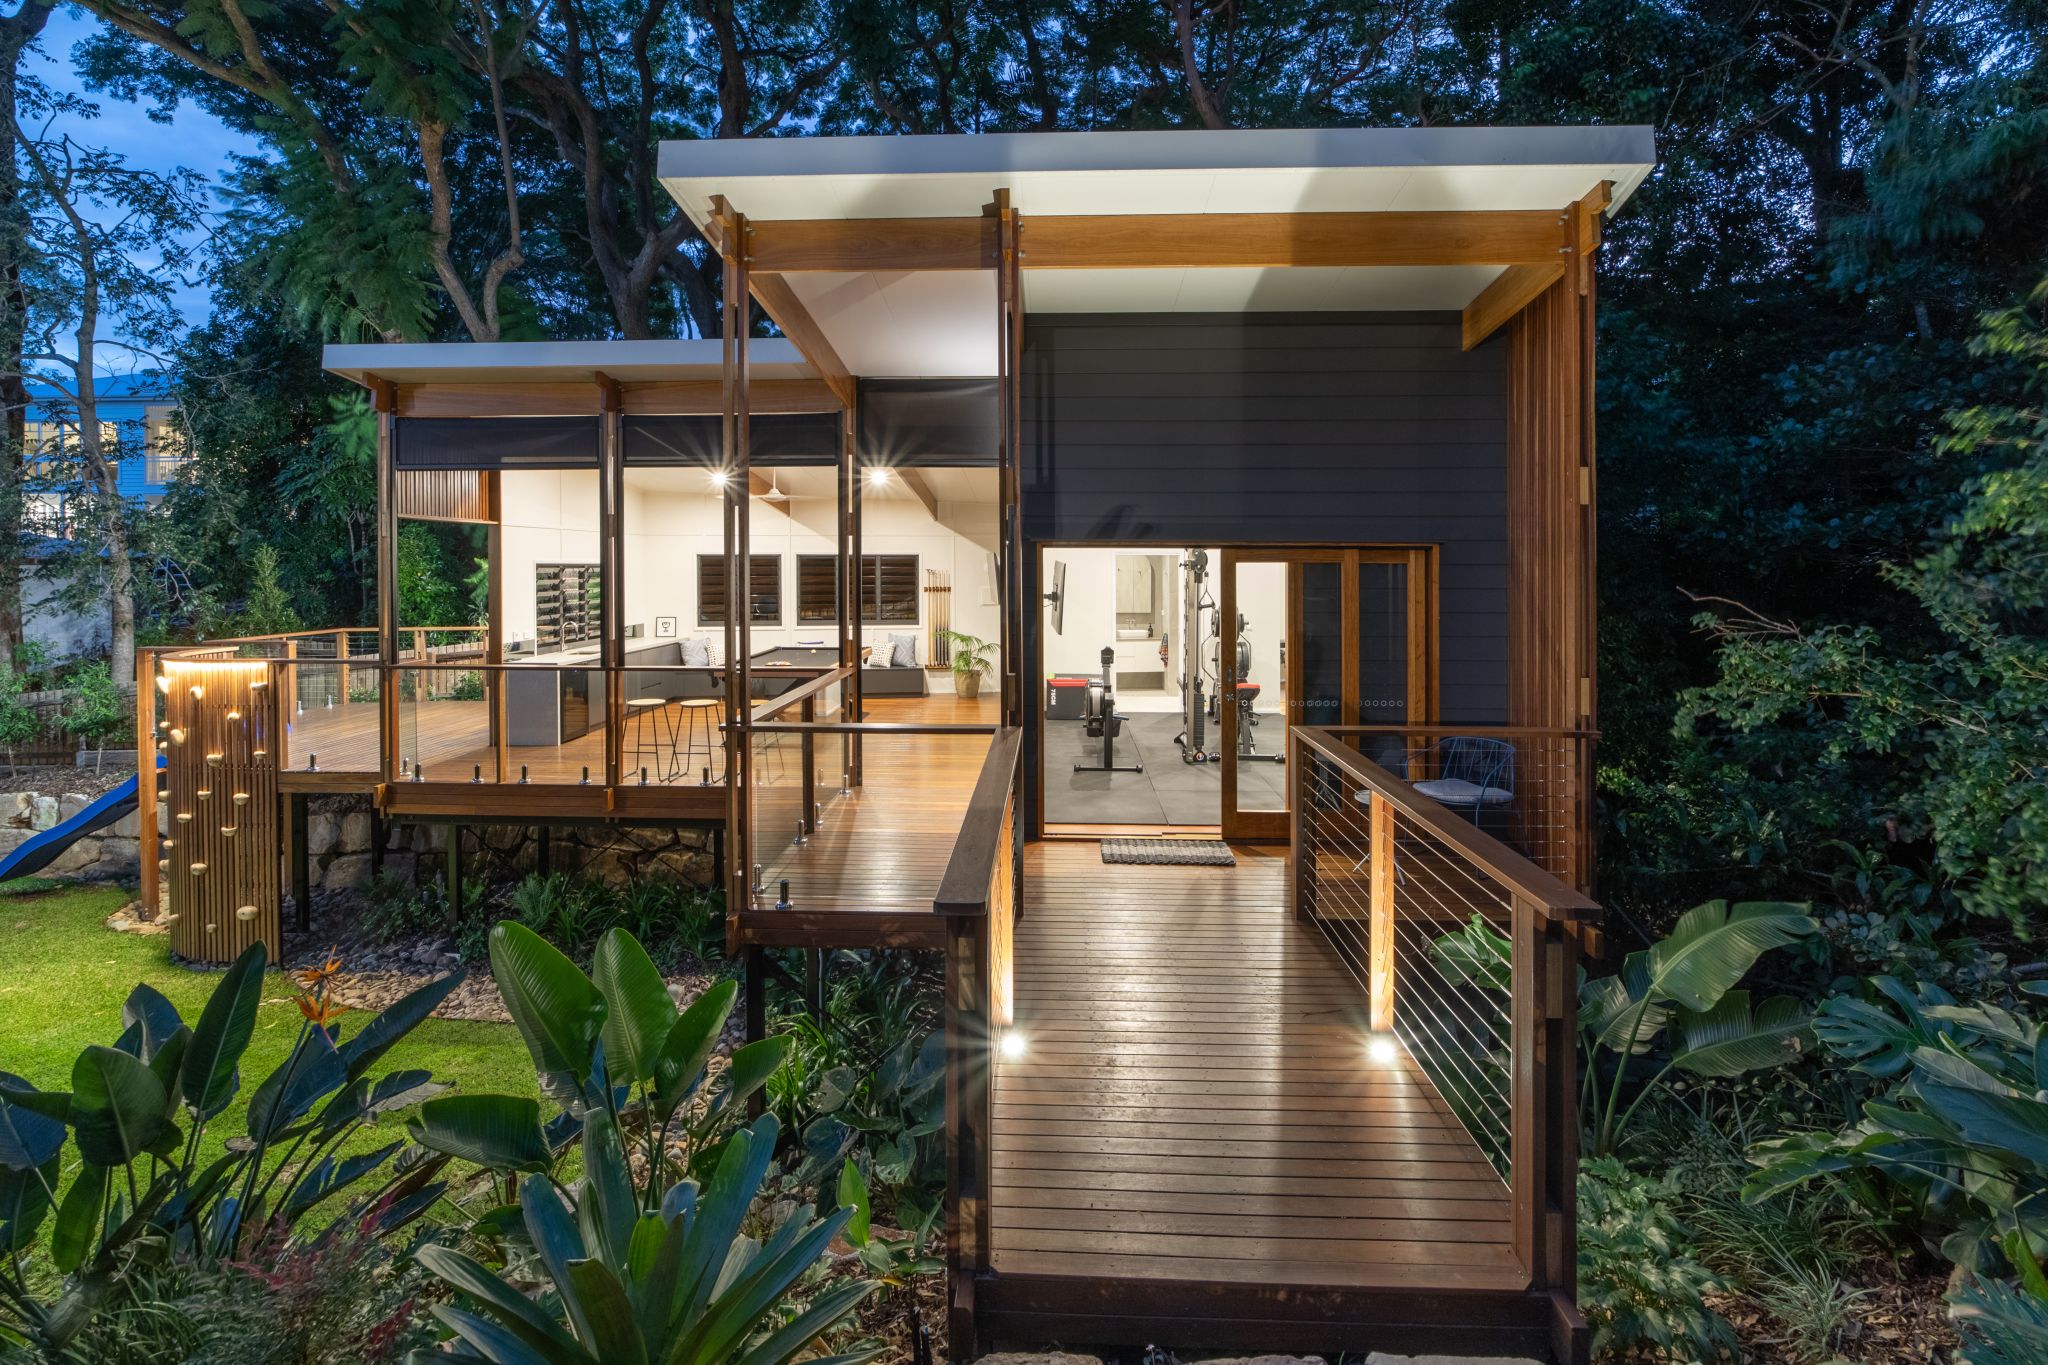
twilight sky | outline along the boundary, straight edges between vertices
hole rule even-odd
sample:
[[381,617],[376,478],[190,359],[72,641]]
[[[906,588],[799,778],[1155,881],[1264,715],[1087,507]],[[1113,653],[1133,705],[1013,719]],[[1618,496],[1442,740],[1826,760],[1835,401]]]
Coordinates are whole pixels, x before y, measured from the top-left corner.
[[[124,103],[103,94],[86,93],[70,61],[73,47],[93,32],[99,21],[66,4],[52,16],[39,41],[40,51],[30,53],[22,69],[56,90],[85,94],[100,106],[98,119],[67,121],[64,127],[79,142],[120,152],[132,166],[160,170],[187,167],[215,179],[232,154],[258,152],[255,142],[227,128],[204,110],[188,102],[179,106],[173,124],[152,123],[141,106]],[[180,295],[188,322],[195,325],[206,321],[209,300],[203,283],[186,286]]]

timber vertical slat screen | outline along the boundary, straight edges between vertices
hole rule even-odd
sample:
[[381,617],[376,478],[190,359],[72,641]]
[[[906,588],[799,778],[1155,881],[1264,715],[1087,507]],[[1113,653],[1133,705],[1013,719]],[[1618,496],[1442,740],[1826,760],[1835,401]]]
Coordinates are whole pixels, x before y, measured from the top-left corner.
[[279,667],[266,659],[163,660],[165,787],[168,819],[160,833],[159,868],[170,893],[172,947],[181,957],[204,962],[230,962],[254,942],[264,942],[273,961],[279,957],[282,864],[277,776],[281,744]]

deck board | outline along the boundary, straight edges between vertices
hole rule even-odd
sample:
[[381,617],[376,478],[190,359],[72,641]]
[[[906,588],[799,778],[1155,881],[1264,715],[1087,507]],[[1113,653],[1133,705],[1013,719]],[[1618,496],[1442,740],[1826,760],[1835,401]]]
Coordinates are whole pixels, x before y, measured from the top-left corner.
[[999,1275],[1079,1276],[1371,1289],[1421,1287],[1521,1290],[1527,1281],[1511,1245],[1510,1201],[1501,1181],[1425,1076],[1406,1058],[1379,1064],[1367,1059],[1365,999],[1324,938],[1294,922],[1285,897],[1285,860],[1274,851],[1240,848],[1237,868],[1103,865],[1095,844],[1051,842],[1027,850],[1024,914],[1016,940],[1017,1027],[1028,1043],[1024,1057],[997,1064],[991,1143],[992,1265]]

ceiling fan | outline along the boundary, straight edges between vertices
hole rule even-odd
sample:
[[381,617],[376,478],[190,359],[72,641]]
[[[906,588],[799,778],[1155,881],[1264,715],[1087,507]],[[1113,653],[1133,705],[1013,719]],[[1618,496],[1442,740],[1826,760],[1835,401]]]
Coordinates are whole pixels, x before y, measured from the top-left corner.
[[789,495],[779,489],[779,469],[771,469],[771,489],[766,493],[761,495],[764,501],[782,503],[790,501]]

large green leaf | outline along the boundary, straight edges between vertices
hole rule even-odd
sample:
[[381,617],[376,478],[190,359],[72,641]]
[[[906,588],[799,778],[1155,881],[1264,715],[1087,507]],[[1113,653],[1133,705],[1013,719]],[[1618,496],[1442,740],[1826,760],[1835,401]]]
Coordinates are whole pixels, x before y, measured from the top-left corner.
[[102,1224],[104,1200],[108,1184],[109,1168],[88,1162],[84,1164],[63,1197],[52,1233],[50,1252],[52,1262],[59,1271],[68,1274],[76,1271],[84,1261]]
[[1696,907],[1681,917],[1669,935],[1646,950],[1652,998],[1666,999],[1688,1010],[1707,1011],[1742,978],[1763,952],[1791,943],[1817,930],[1818,924],[1800,904],[1774,902],[1744,902],[1731,906],[1718,899]]
[[33,1171],[51,1160],[62,1149],[66,1131],[63,1121],[12,1101],[9,1096],[31,1094],[33,1090],[24,1079],[9,1073],[0,1073],[0,1168],[17,1171]]
[[667,1120],[693,1091],[703,1075],[735,1003],[737,983],[728,980],[715,983],[677,1017],[664,1040],[656,1068],[655,1102],[657,1122]]
[[[793,1360],[818,1337],[853,1311],[862,1301],[881,1287],[879,1282],[856,1280],[839,1284],[815,1296],[804,1312],[763,1339],[739,1358],[739,1365],[784,1365]],[[846,1365],[871,1359],[879,1353],[879,1349],[829,1359]],[[827,1360],[817,1360],[811,1365],[828,1365]]]
[[19,1252],[29,1247],[51,1208],[50,1194],[61,1177],[60,1161],[54,1158],[40,1169],[22,1170],[0,1168],[0,1252]]
[[166,1116],[167,1098],[163,1084],[144,1062],[129,1054],[110,1047],[88,1046],[73,1065],[70,1117],[80,1153],[86,1161],[107,1167],[124,1166],[147,1152],[171,1126]]
[[176,1009],[166,997],[145,983],[138,983],[123,1004],[122,1019],[125,1030],[134,1030],[139,1043],[139,1058],[146,1062],[151,1061],[161,1047],[185,1026]]
[[593,1258],[569,1263],[570,1289],[581,1303],[595,1334],[587,1344],[592,1355],[609,1365],[647,1365],[648,1353],[624,1285],[610,1267]]
[[426,1148],[496,1170],[527,1172],[545,1171],[552,1157],[541,1128],[539,1102],[529,1098],[501,1095],[481,1094],[444,1096],[426,1101],[407,1127],[414,1140]]
[[319,1099],[343,1087],[347,1071],[325,1030],[308,1028],[285,1062],[261,1082],[250,1098],[247,1122],[248,1137],[259,1143],[273,1142],[286,1127],[308,1114]]
[[338,1046],[337,1051],[345,1067],[347,1080],[353,1082],[363,1077],[371,1066],[429,1016],[461,981],[460,974],[449,974],[416,989],[384,1009],[364,1027]]
[[[435,1362],[445,1358],[464,1362],[481,1361],[496,1365],[550,1365],[550,1356],[533,1348],[515,1333],[495,1320],[481,1317],[447,1305],[435,1305],[431,1310],[434,1316],[446,1325],[469,1348],[469,1352],[446,1355],[416,1349],[409,1358],[410,1362]],[[568,1357],[580,1362],[596,1359],[586,1356]]]
[[1704,1012],[1680,1011],[1677,1017],[1678,1049],[1672,1060],[1680,1068],[1703,1076],[1728,1077],[1788,1063],[1811,1045],[1810,1016],[1797,999],[1780,996],[1764,1001],[1752,1016],[1749,992],[1740,989],[1727,992],[1712,1010]]
[[602,936],[593,954],[592,980],[607,1004],[602,1031],[607,1066],[614,1081],[643,1083],[654,1081],[662,1048],[679,1015],[660,973],[641,945],[625,929],[615,927]]
[[1645,998],[1650,988],[1646,955],[1637,952],[1625,960],[1621,972],[1611,976],[1589,980],[1581,987],[1579,1025],[1611,1050],[1639,1056],[1649,1050],[1669,1020],[1672,1010],[1668,1004]]
[[576,964],[529,929],[513,921],[500,921],[490,933],[489,948],[494,977],[506,1007],[526,1043],[543,1084],[551,1095],[579,1094],[591,1075],[594,1050],[606,1016],[605,1000]]
[[1835,996],[1822,1004],[1813,1019],[1816,1036],[1831,1052],[1851,1062],[1855,1070],[1881,1077],[1895,1076],[1907,1070],[1914,1050],[1934,1045],[1946,1030],[1923,1014],[1920,1002],[1897,981],[1886,976],[1872,979],[1871,985],[1892,1002],[1892,1010],[1848,995]]
[[589,1256],[617,1270],[625,1267],[639,1210],[629,1165],[618,1130],[605,1110],[594,1110],[586,1117],[584,1145],[585,1167],[577,1206],[578,1224]]
[[1439,971],[1454,985],[1471,985],[1503,993],[1512,989],[1511,941],[1480,915],[1474,914],[1466,927],[1458,932],[1441,936],[1431,943],[1430,954]]
[[761,1088],[786,1059],[794,1041],[787,1035],[775,1035],[738,1048],[733,1053],[715,1099],[699,1125],[700,1131],[708,1131],[716,1127],[727,1115],[736,1111],[753,1094]]
[[508,1285],[487,1267],[461,1252],[429,1243],[416,1252],[417,1260],[433,1274],[490,1310],[500,1323],[543,1358],[561,1365],[585,1359],[570,1336],[529,1297]]
[[1996,1093],[1988,1090],[1933,1084],[1917,1079],[1914,1086],[1927,1105],[1955,1125],[1968,1143],[2009,1153],[2039,1168],[2048,1169],[2048,1104],[2032,1097]]
[[186,1048],[180,1075],[180,1088],[185,1104],[202,1118],[210,1118],[225,1108],[238,1087],[236,1067],[253,1033],[266,961],[264,944],[253,944],[228,968],[203,1009]]

